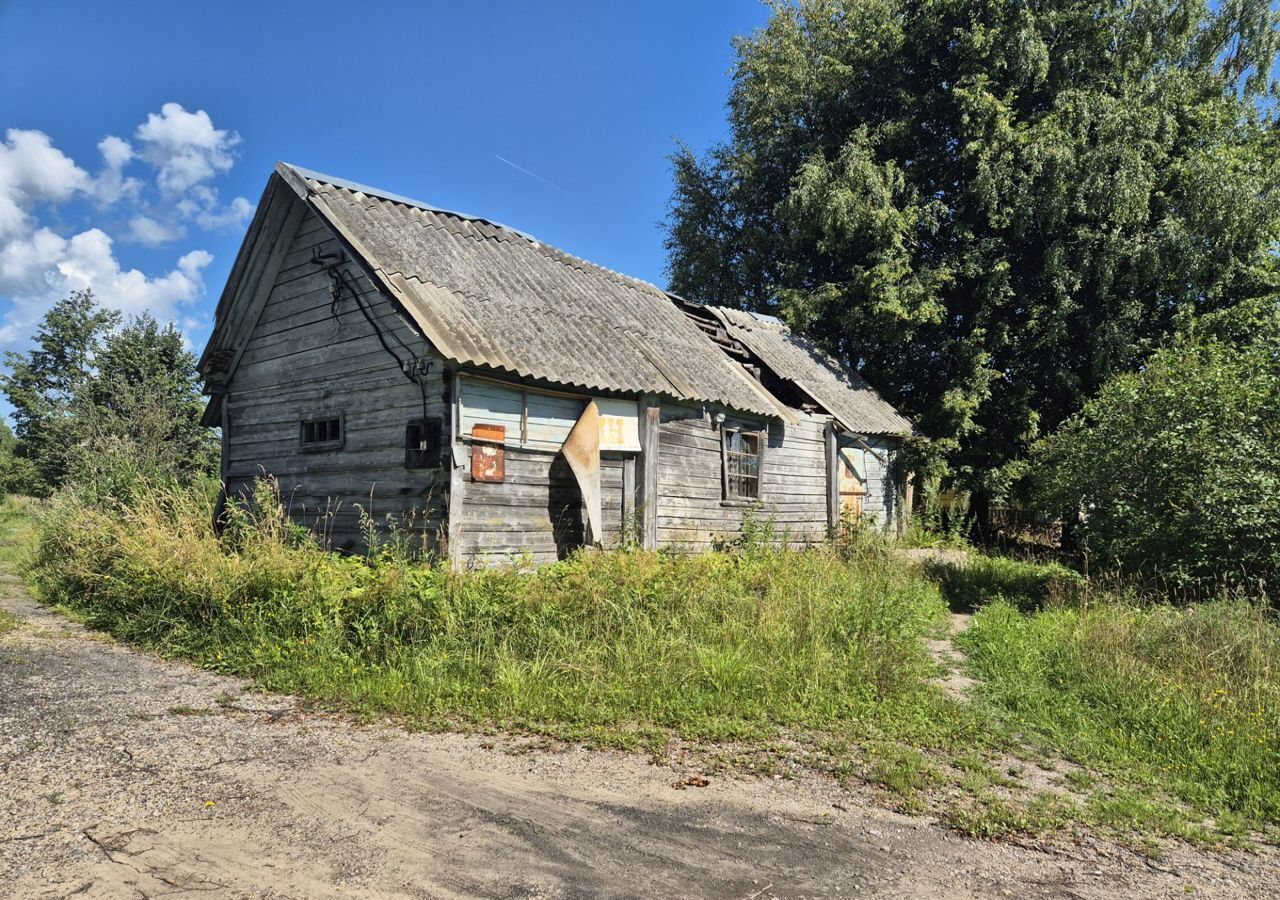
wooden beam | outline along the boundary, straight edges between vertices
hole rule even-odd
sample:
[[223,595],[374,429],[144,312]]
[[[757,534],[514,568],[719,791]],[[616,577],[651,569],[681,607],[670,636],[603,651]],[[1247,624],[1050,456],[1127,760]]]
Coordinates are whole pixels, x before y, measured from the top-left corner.
[[623,463],[623,488],[620,512],[620,516],[622,529],[621,542],[623,546],[629,546],[639,538],[637,532],[639,524],[635,514],[637,498],[636,487],[636,459],[633,455],[627,457]]
[[646,395],[641,399],[638,426],[641,450],[638,468],[636,506],[639,515],[641,544],[644,549],[657,549],[658,502],[659,494],[658,473],[659,435],[661,419],[661,401],[654,395]]
[[827,485],[827,509],[829,534],[833,537],[838,536],[840,524],[840,498],[839,479],[840,475],[838,450],[839,446],[837,430],[834,420],[828,420],[824,432],[826,459]]
[[463,446],[459,432],[461,425],[461,393],[459,389],[457,363],[449,363],[449,370],[452,389],[450,407],[448,411],[450,440],[447,464],[450,474],[447,510],[447,527],[448,555],[451,568],[456,571],[461,569],[465,561],[461,544],[464,519],[465,479],[464,462],[466,450]]

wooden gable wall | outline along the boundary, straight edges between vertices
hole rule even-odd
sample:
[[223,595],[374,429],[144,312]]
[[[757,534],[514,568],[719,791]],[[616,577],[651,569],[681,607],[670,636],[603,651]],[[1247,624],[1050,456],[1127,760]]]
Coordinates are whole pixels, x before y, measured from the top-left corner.
[[[423,392],[402,373],[350,296],[334,309],[328,274],[312,262],[313,255],[341,253],[341,245],[315,213],[308,210],[293,235],[279,236],[290,243],[256,325],[252,329],[227,390],[224,476],[230,493],[244,491],[264,471],[278,478],[283,501],[293,516],[326,536],[335,550],[363,547],[359,508],[382,524],[388,518],[408,523],[430,543],[443,528],[447,505],[448,471],[405,468],[405,425],[423,417]],[[446,465],[450,418],[445,400],[445,366],[352,261],[344,265],[379,325],[431,360],[426,395],[426,416],[443,418]],[[341,448],[309,452],[299,445],[300,420],[341,415],[344,432]]]

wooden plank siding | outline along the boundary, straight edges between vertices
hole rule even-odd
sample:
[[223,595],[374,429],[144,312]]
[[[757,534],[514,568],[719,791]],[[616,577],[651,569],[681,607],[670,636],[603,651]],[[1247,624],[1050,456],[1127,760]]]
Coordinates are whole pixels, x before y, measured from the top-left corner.
[[[501,483],[469,482],[470,457],[464,456],[465,485],[460,506],[461,516],[455,531],[463,564],[490,565],[528,561],[537,566],[561,559],[582,543],[584,528],[582,498],[576,479],[562,454],[505,447],[505,481]],[[621,456],[601,459],[603,545],[608,550],[621,544],[625,505],[623,495],[625,459]]]
[[[227,393],[226,477],[229,494],[247,490],[262,473],[277,477],[286,507],[294,517],[322,533],[335,549],[363,549],[360,509],[383,525],[389,520],[412,527],[433,547],[444,526],[447,507],[448,471],[405,468],[405,425],[424,416],[424,392],[402,374],[352,297],[344,297],[335,310],[328,274],[310,261],[314,254],[340,253],[341,245],[314,213],[308,212],[296,231],[259,318],[244,348]],[[446,446],[449,439],[443,360],[431,353],[427,344],[351,262],[344,266],[380,327],[432,362],[425,393],[425,415],[444,417]],[[342,416],[342,447],[310,453],[299,446],[299,421],[324,416]]]
[[[238,364],[224,398],[224,472],[229,494],[245,492],[263,473],[276,477],[289,514],[323,534],[334,549],[363,550],[361,511],[383,526],[388,520],[413,527],[427,547],[439,547],[446,535],[454,565],[486,565],[527,560],[537,565],[558,560],[583,542],[583,512],[579,487],[558,445],[589,397],[542,396],[533,390],[474,381],[463,391],[457,368],[438,356],[394,304],[349,261],[344,267],[381,331],[394,336],[431,364],[424,392],[404,376],[351,296],[335,304],[328,274],[311,261],[316,254],[341,254],[341,243],[309,209],[289,241],[255,324],[238,352]],[[698,551],[738,537],[747,514],[772,522],[777,537],[799,545],[825,539],[829,525],[831,442],[851,447],[849,435],[828,438],[829,416],[797,411],[798,422],[784,423],[728,413],[723,426],[764,432],[759,503],[725,500],[720,429],[707,406],[676,403],[648,394],[640,398],[638,430],[641,453],[606,453],[601,460],[604,547],[621,546],[627,521],[645,546]],[[866,517],[887,527],[896,524],[899,507],[893,462],[897,440],[868,438]],[[464,427],[474,419],[509,424],[503,483],[471,482]],[[442,466],[431,470],[405,467],[405,427],[425,415],[443,419]],[[299,422],[340,416],[342,446],[313,452],[299,446]],[[527,398],[521,411],[506,410],[500,401],[511,388]]]
[[[827,415],[801,414],[798,423],[765,422],[727,413],[723,426],[716,426],[708,408],[663,403],[657,472],[658,492],[657,539],[659,546],[695,551],[708,549],[740,536],[745,516],[754,515],[760,523],[771,522],[778,539],[795,545],[825,540],[829,526]],[[763,451],[759,503],[724,499],[720,427],[768,432]],[[897,508],[892,469],[894,449],[891,440],[869,439],[884,461],[869,464],[869,492],[863,512],[878,528],[891,526]]]

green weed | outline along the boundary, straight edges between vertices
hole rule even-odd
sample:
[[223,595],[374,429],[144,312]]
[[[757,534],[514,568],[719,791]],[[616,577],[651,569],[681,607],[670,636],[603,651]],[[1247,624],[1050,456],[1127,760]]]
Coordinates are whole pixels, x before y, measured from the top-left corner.
[[[1257,827],[1280,821],[1280,631],[1265,608],[1240,601],[1218,601],[1179,609],[1168,606],[1139,607],[1117,603],[1048,610],[1027,617],[1003,600],[983,609],[959,640],[969,654],[971,672],[980,678],[980,695],[1015,728],[1050,745],[1090,769],[1108,773],[1142,790],[1132,796],[1122,793],[1093,803],[1101,821],[1124,821],[1174,834],[1167,806],[1156,803],[1151,810],[1138,809],[1133,798],[1150,795],[1154,785],[1191,808],[1214,817],[1240,818]],[[1079,791],[1092,786],[1091,776],[1072,774],[1067,781]]]

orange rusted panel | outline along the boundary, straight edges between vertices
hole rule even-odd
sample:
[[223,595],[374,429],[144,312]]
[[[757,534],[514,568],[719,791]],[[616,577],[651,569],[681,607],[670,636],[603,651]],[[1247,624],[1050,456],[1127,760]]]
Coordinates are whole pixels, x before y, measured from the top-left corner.
[[472,437],[476,440],[491,441],[501,443],[505,441],[505,426],[493,424],[481,423],[477,423],[473,426],[472,433]]
[[492,482],[499,483],[505,481],[505,449],[503,445],[505,438],[505,427],[500,425],[477,423],[472,430],[472,439],[471,477],[473,482]]

